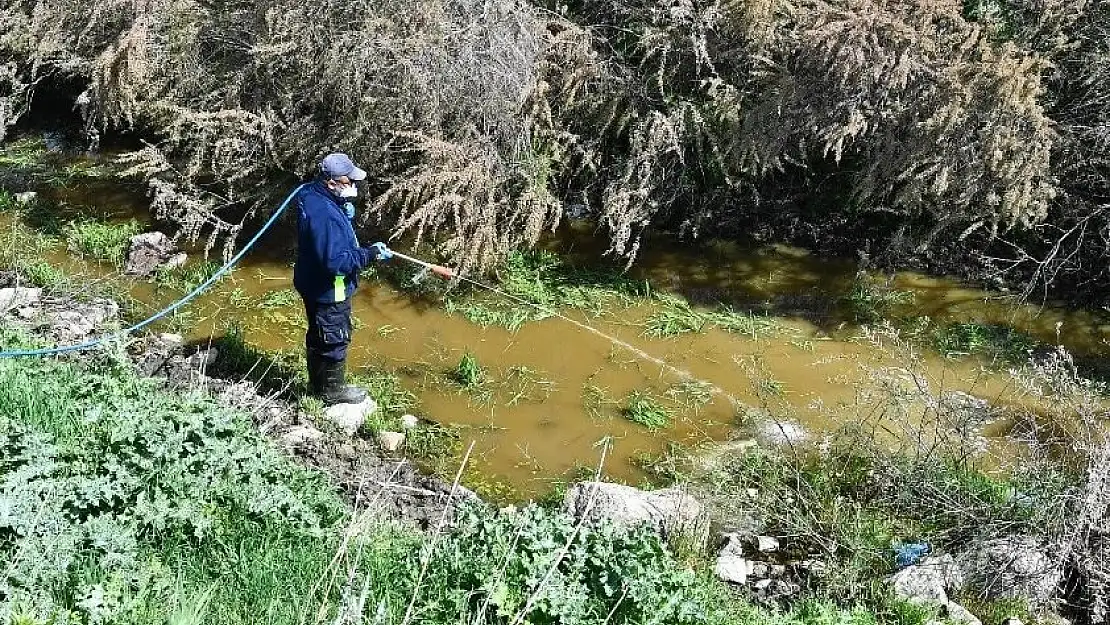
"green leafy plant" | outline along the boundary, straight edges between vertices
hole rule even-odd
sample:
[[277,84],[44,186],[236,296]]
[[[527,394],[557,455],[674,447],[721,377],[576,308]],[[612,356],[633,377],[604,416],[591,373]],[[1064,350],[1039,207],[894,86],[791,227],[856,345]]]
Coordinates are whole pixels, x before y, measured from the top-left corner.
[[897,307],[912,303],[914,297],[912,292],[895,289],[892,285],[892,280],[883,280],[877,279],[864,271],[859,271],[853,281],[850,292],[843,299],[854,319],[861,323],[875,323],[887,317]]
[[453,379],[459,384],[465,388],[470,389],[474,389],[487,379],[487,374],[484,368],[480,364],[475,356],[468,352],[466,352],[452,372]]
[[671,421],[671,413],[663,405],[646,393],[636,391],[632,393],[627,397],[622,413],[627,419],[653,430],[667,427]]

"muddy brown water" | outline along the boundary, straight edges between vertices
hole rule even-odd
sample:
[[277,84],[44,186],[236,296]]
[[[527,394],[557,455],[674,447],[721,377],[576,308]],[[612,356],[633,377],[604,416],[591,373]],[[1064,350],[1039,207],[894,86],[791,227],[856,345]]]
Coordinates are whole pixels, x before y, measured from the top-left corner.
[[[518,495],[545,492],[553,482],[598,464],[603,447],[609,448],[603,474],[636,482],[644,476],[636,461],[663,453],[671,443],[692,447],[735,436],[748,406],[787,414],[811,433],[827,432],[858,417],[853,408],[880,368],[901,366],[899,354],[878,348],[835,304],[850,289],[857,267],[851,262],[814,257],[801,250],[783,247],[748,247],[727,241],[684,245],[657,240],[640,256],[630,275],[701,304],[719,303],[767,312],[779,330],[754,337],[714,329],[667,338],[646,337],[643,323],[659,306],[650,302],[614,307],[595,319],[580,310],[565,312],[725,391],[741,405],[718,396],[699,406],[679,377],[557,317],[526,324],[514,333],[499,327],[482,327],[378,280],[365,283],[354,299],[356,330],[351,351],[351,368],[374,367],[395,370],[419,399],[418,413],[435,421],[458,426],[464,446],[474,440],[473,469],[490,480],[510,485]],[[187,312],[190,338],[201,341],[235,322],[244,328],[246,341],[265,350],[300,350],[305,319],[299,301],[290,297],[293,223],[285,219],[227,280],[220,282]],[[943,322],[970,321],[1011,325],[1048,344],[1061,344],[1080,354],[1101,354],[1110,339],[1110,319],[1103,313],[1016,304],[1003,295],[970,288],[950,280],[906,273],[895,276],[895,287],[914,292],[914,300],[897,311]],[[1027,401],[1016,394],[1008,376],[977,357],[951,359],[923,350],[922,366],[935,390],[960,390],[1001,403]],[[62,191],[50,200],[71,210],[119,220],[145,214],[144,200],[132,191],[100,185]],[[672,424],[654,432],[623,417],[621,411],[630,393],[649,393],[672,411]],[[488,381],[475,392],[460,388],[447,373],[468,352],[488,371]],[[600,244],[587,229],[568,228],[551,243],[571,256],[590,258]],[[57,247],[47,258],[89,278],[107,279],[112,268],[79,260]],[[131,295],[155,307],[170,300],[146,283],[128,281]]]

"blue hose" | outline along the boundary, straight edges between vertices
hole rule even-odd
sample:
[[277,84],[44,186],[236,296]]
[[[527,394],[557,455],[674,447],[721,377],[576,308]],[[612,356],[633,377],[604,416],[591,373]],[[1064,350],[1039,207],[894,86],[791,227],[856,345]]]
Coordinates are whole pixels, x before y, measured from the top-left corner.
[[194,299],[206,290],[241,260],[246,254],[272,226],[283,213],[299,191],[306,185],[302,184],[291,192],[269,219],[249,242],[234,256],[214,273],[209,279],[179,300],[156,314],[134,325],[113,334],[80,344],[50,348],[30,350],[21,350],[0,352],[0,358],[9,358],[43,356],[86,350],[117,339],[122,339],[135,332],[174,312]]

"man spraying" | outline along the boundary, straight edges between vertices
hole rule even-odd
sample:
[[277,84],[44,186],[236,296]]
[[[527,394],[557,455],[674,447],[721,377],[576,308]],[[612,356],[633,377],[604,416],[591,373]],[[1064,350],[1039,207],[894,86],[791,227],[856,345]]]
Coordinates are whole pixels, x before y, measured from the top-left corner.
[[323,159],[317,179],[303,188],[295,197],[298,210],[298,252],[294,273],[294,286],[304,301],[308,322],[306,341],[307,366],[312,393],[328,405],[361,402],[367,397],[364,390],[346,384],[345,365],[351,334],[352,297],[357,289],[359,272],[373,262],[389,260],[393,255],[384,242],[378,242],[366,248],[360,246],[353,226],[354,208],[352,201],[358,194],[356,183],[366,178],[366,172],[356,166],[346,154],[333,153]]

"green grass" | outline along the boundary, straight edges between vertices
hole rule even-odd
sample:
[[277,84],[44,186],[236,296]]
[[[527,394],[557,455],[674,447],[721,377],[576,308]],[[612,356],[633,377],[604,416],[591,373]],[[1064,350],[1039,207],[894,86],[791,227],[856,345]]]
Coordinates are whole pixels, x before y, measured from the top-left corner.
[[625,418],[653,430],[667,427],[671,422],[672,415],[670,411],[658,401],[646,393],[634,392],[627,397],[622,413]]
[[260,305],[263,309],[273,309],[284,308],[299,305],[301,300],[296,291],[292,289],[283,289],[279,290],[273,290],[269,291],[261,298]]
[[[182,267],[171,269],[160,268],[156,271],[154,279],[155,283],[158,287],[181,292],[188,292],[194,290],[214,275],[222,265],[212,261],[201,261],[203,262],[190,263]],[[225,279],[231,272],[222,275],[221,280]]]
[[1036,347],[1037,343],[1032,337],[1011,327],[1000,325],[969,322],[947,325],[935,330],[932,337],[935,348],[946,357],[953,358],[968,355],[979,355],[1008,363],[1023,362],[1028,359],[1030,351]]
[[66,224],[63,229],[63,234],[70,249],[84,256],[122,266],[132,237],[142,232],[142,226],[135,220],[119,223],[112,223],[88,220],[90,221],[76,221]]
[[771,318],[750,313],[736,311],[726,307],[711,311],[697,310],[680,297],[669,295],[657,295],[655,299],[657,307],[645,322],[645,335],[656,338],[671,337],[693,333],[700,333],[714,327],[730,333],[744,335],[754,339],[773,335],[781,331],[780,325]]
[[60,269],[45,261],[32,261],[20,260],[13,263],[12,268],[35,286],[53,290],[65,287],[69,282],[69,277]]
[[855,320],[860,323],[875,323],[889,317],[897,308],[911,304],[914,300],[914,294],[910,291],[899,290],[894,288],[892,279],[878,279],[860,270],[853,281],[851,291],[841,299],[848,311]]
[[466,352],[452,371],[452,377],[455,382],[467,389],[475,389],[488,379],[487,371],[480,364],[475,356],[468,352]]

